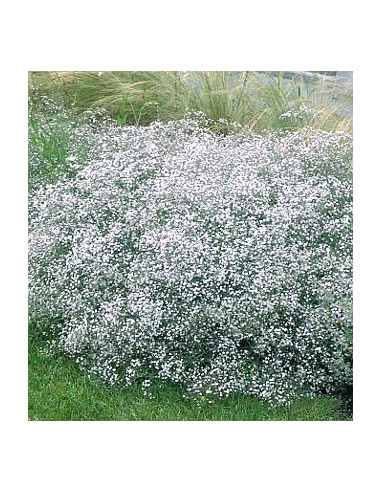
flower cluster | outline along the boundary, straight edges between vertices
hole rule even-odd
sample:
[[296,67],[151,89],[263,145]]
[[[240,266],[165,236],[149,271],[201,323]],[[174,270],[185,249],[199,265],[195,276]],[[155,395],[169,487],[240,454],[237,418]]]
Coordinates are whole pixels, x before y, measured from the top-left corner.
[[279,116],[279,119],[283,120],[290,119],[297,119],[302,120],[305,118],[311,117],[315,115],[315,113],[314,109],[304,104],[302,104],[299,108],[295,109],[291,109],[284,113]]
[[[256,396],[273,403],[283,403],[301,395],[332,394],[351,379],[351,321],[352,233],[351,136],[305,128],[296,132],[268,132],[262,135],[216,135],[205,129],[202,114],[181,121],[120,128],[110,123],[88,123],[72,130],[67,165],[76,171],[67,179],[34,189],[30,195],[29,214],[29,316],[44,331],[48,325],[54,335],[54,343],[90,372],[111,384],[129,385],[139,380],[146,390],[154,380],[181,383],[192,396],[222,397],[236,392]],[[79,166],[75,151],[75,140],[88,142],[87,164]]]

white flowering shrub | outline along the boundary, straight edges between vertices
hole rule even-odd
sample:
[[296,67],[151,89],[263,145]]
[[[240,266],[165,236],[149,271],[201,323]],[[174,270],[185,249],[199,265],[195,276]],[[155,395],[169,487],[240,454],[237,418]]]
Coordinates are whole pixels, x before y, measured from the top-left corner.
[[[146,390],[154,380],[181,383],[191,396],[221,397],[236,393],[255,395],[273,403],[283,403],[301,395],[333,394],[351,382],[351,311],[352,233],[351,136],[305,128],[296,132],[219,136],[207,131],[201,115],[175,122],[152,124],[148,127],[117,127],[109,122],[73,129],[66,165],[76,171],[54,183],[36,187],[30,195],[29,214],[30,318],[42,332],[51,329],[52,344],[76,359],[80,365],[110,384],[130,385],[138,380]],[[88,141],[87,163],[79,167],[75,152],[75,139]]]

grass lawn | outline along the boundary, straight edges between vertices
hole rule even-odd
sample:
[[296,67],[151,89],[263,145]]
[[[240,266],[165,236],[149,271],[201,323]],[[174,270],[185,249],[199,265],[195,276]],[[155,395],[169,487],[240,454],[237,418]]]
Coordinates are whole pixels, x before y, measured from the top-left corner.
[[155,399],[150,399],[144,396],[140,388],[135,386],[128,389],[118,389],[106,387],[85,375],[75,363],[64,357],[50,357],[42,353],[37,342],[33,341],[29,343],[28,359],[29,373],[29,397],[28,420],[57,421],[171,421],[223,421],[331,421],[344,419],[340,412],[340,400],[326,397],[297,401],[288,407],[271,408],[256,399],[245,396],[236,396],[217,401],[212,404],[184,401],[180,388],[167,384],[162,388],[154,388]]

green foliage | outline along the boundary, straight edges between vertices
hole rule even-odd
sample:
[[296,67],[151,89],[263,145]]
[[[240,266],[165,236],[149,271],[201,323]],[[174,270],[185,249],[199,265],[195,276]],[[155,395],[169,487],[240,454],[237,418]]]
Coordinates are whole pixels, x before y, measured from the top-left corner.
[[[45,182],[54,183],[58,181],[61,176],[67,173],[68,169],[66,161],[69,145],[70,128],[68,128],[65,119],[55,116],[58,120],[53,123],[48,120],[44,120],[43,117],[37,115],[30,111],[28,120],[29,126],[29,188],[32,189],[35,183]],[[37,155],[38,159],[33,158]]]
[[[351,117],[340,114],[340,103],[328,104],[337,93],[337,87],[316,76],[316,80],[308,84],[301,76],[289,81],[283,79],[281,71],[276,78],[269,73],[208,71],[178,72],[162,71],[164,72],[30,72],[30,89],[54,97],[59,103],[82,112],[92,108],[105,108],[121,125],[132,124],[137,125],[141,124],[146,125],[156,120],[166,121],[183,118],[187,109],[199,111],[203,111],[212,123],[211,130],[224,134],[247,129],[258,131],[265,129],[288,128],[298,128],[308,125],[327,130],[350,130],[352,125]],[[282,118],[290,110],[294,116]],[[308,108],[308,112],[299,111],[300,107]]]

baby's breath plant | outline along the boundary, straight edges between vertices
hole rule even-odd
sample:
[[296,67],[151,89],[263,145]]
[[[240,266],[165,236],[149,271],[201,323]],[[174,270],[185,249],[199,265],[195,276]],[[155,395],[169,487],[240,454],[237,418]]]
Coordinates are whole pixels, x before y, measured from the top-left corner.
[[[139,381],[147,394],[153,381],[169,381],[182,385],[186,396],[211,399],[237,393],[254,395],[272,403],[283,403],[302,396],[333,394],[351,382],[351,310],[352,232],[351,135],[306,128],[296,131],[219,135],[207,130],[211,126],[203,113],[192,113],[177,121],[155,122],[146,127],[120,127],[108,120],[101,122],[95,118],[71,129],[69,154],[64,164],[74,171],[56,182],[37,185],[31,190],[29,208],[29,317],[44,332],[48,326],[53,338],[49,345],[70,355],[85,369],[113,385],[129,385]],[[74,150],[86,146],[86,154]]]
[[55,183],[61,179],[74,177],[79,169],[83,167],[92,156],[99,155],[99,137],[103,128],[108,126],[110,122],[105,111],[100,109],[84,112],[81,116],[75,115],[73,111],[57,104],[55,100],[43,95],[32,92],[29,97],[28,118],[28,166],[29,188],[31,192],[49,183]]

